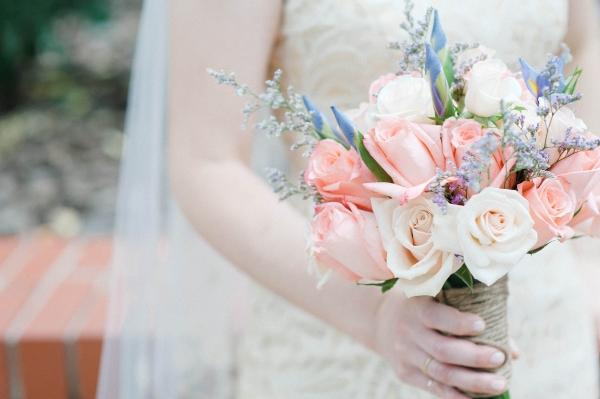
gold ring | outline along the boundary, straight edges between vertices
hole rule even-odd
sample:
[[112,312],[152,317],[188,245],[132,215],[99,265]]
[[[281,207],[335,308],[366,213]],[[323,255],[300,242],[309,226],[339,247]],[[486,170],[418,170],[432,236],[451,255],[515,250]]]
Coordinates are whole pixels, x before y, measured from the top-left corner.
[[428,369],[431,363],[434,359],[430,356],[428,356],[428,357],[423,364],[422,368],[421,369],[424,374],[428,376]]

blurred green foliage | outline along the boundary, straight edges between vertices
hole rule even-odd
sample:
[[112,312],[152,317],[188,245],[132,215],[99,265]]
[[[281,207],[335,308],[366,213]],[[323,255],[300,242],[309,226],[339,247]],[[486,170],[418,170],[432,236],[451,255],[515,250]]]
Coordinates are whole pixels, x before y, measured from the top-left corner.
[[102,20],[107,17],[109,6],[109,0],[0,0],[0,111],[10,110],[18,105],[21,99],[20,87],[27,74],[36,55],[46,44],[52,40],[49,33],[51,25],[55,18],[62,16],[68,13],[77,13],[93,19]]

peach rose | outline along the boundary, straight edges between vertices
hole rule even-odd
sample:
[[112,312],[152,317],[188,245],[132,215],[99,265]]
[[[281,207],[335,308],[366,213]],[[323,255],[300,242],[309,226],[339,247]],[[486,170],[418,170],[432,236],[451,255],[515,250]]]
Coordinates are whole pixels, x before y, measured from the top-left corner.
[[539,247],[547,243],[554,238],[557,237],[563,240],[570,238],[574,235],[574,231],[569,225],[577,208],[575,195],[566,182],[562,182],[560,179],[550,178],[544,179],[540,178],[536,178],[531,181],[527,181],[523,182],[518,185],[518,191],[529,203],[529,207],[530,213],[534,221],[538,237],[536,246]]
[[[491,129],[484,129],[479,122],[468,119],[447,119],[442,126],[442,139],[444,155],[447,161],[451,161],[456,167],[460,167],[463,161],[463,157],[470,150],[472,145],[484,137],[489,133],[495,133],[499,140],[501,134]],[[505,182],[507,169],[504,164],[504,159],[511,159],[508,156],[503,157],[500,147],[492,156],[487,173],[481,176],[481,187],[488,187],[486,186],[501,188]],[[512,168],[513,158],[510,162],[508,169]]]
[[338,203],[332,202],[319,205],[312,223],[311,253],[314,259],[320,266],[335,270],[351,281],[368,280],[385,280],[393,277],[385,262],[385,253],[380,238],[374,215],[370,212],[362,211],[351,203],[348,204],[349,209]]
[[304,178],[307,184],[314,185],[325,201],[335,201],[345,203],[353,203],[363,209],[371,210],[370,198],[375,195],[363,187],[363,183],[376,181],[375,177],[363,163],[358,153],[353,149],[347,149],[334,140],[327,139],[319,142],[310,157],[304,174]]
[[369,153],[390,176],[395,184],[385,183],[369,183],[364,186],[380,194],[387,195],[405,202],[420,195],[427,187],[435,176],[437,169],[445,170],[445,162],[440,133],[441,126],[417,124],[404,119],[394,118],[378,121],[374,129],[371,129],[365,138],[364,144]]
[[578,233],[595,237],[600,237],[600,186],[592,191],[578,209],[570,224],[574,229]]
[[576,195],[578,204],[581,204],[600,183],[600,148],[593,150],[579,152],[569,156],[555,164],[550,170],[553,173],[560,179],[568,184]]
[[393,74],[394,73],[390,73],[381,76],[377,79],[371,83],[369,90],[369,98],[371,104],[375,104],[377,100],[377,96],[383,87],[388,83],[397,78],[397,75]]

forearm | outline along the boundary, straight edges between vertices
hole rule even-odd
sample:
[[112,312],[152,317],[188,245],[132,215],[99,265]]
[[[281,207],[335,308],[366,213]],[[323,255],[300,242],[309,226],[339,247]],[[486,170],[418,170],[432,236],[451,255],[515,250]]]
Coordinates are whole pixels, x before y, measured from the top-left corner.
[[308,260],[306,250],[307,225],[305,217],[287,203],[279,202],[268,186],[241,162],[236,160],[218,161],[185,161],[180,158],[174,163],[172,174],[173,186],[181,207],[197,231],[213,246],[231,262],[258,282],[286,299],[351,336],[368,347],[373,347],[372,333],[375,315],[381,299],[381,293],[374,288],[360,287],[334,277],[321,289],[317,291],[315,278],[307,273]]

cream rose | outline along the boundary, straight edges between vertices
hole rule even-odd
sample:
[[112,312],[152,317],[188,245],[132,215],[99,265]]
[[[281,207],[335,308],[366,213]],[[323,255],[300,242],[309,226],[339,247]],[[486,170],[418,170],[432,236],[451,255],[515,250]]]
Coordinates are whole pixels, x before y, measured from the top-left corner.
[[431,89],[429,83],[425,78],[418,76],[406,75],[402,75],[388,82],[379,90],[376,100],[376,108],[373,116],[379,119],[390,117],[397,117],[407,119],[415,122],[428,123],[434,115],[433,103],[431,95]]
[[[437,248],[436,243],[448,240],[444,236],[445,232],[436,228],[436,219],[445,217],[434,203],[422,197],[418,197],[401,206],[396,200],[372,199],[372,206],[382,239],[383,245],[387,253],[387,266],[398,280],[397,284],[408,297],[425,295],[434,296],[439,293],[448,277],[459,268],[453,252],[442,251]],[[454,225],[450,221],[446,225]]]
[[522,92],[521,86],[516,78],[512,76],[511,72],[503,62],[497,59],[490,59],[475,63],[472,68],[468,77],[465,104],[467,110],[472,113],[479,116],[486,117],[494,115],[499,113],[501,100],[510,101],[516,101],[520,99]]
[[529,212],[529,206],[527,200],[514,190],[510,190],[488,187],[472,197],[463,207],[452,206],[450,212],[455,214],[455,219],[449,218],[441,219],[446,223],[456,223],[457,237],[465,263],[474,277],[487,285],[491,285],[501,278],[533,248],[537,240],[537,234],[534,228],[534,222]]

